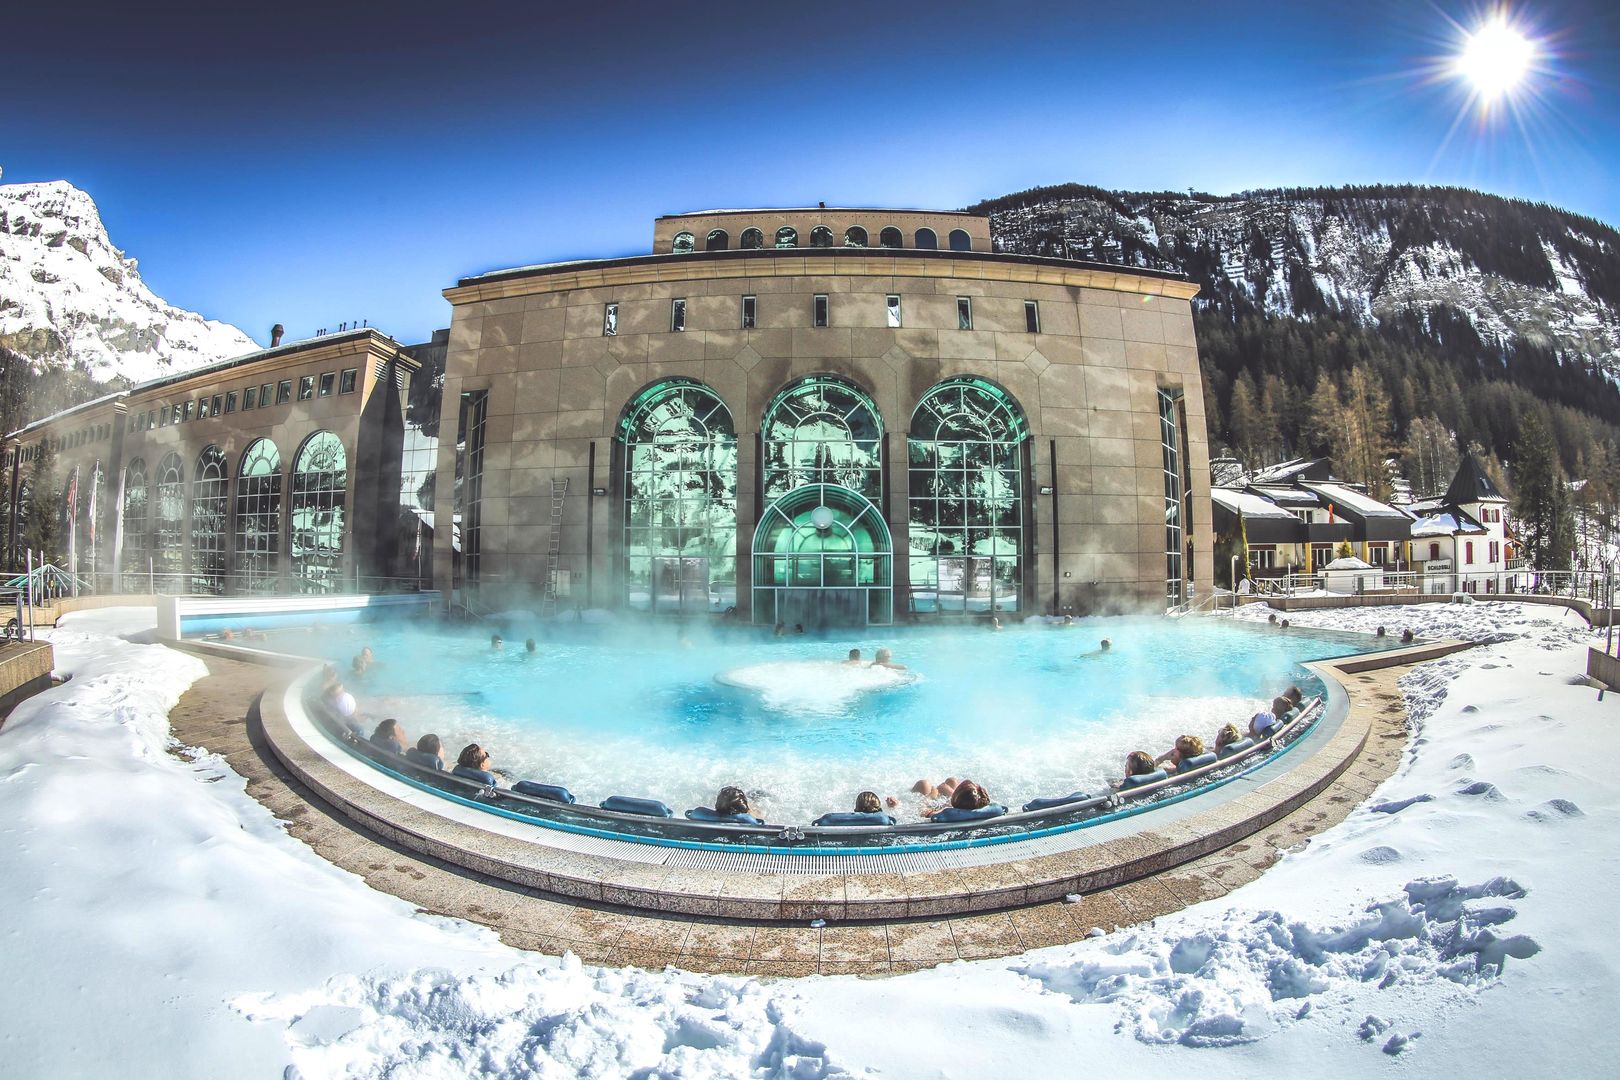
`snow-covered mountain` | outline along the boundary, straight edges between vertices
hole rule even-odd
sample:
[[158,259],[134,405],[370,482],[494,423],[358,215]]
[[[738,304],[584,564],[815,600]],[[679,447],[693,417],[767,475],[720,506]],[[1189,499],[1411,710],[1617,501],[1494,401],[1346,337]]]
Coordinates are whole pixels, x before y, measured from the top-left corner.
[[1258,191],[1227,197],[1193,194],[1114,192],[1077,184],[1017,193],[970,208],[990,215],[998,249],[1181,271],[1205,286],[1199,302],[1207,309],[1236,317],[1257,313],[1304,318],[1338,315],[1369,323],[1397,315],[1449,308],[1463,314],[1482,338],[1508,344],[1515,340],[1597,363],[1620,382],[1620,232],[1600,222],[1546,206],[1454,188],[1386,186]]
[[92,197],[65,181],[0,185],[0,345],[21,354],[42,371],[78,368],[100,383],[116,380],[140,381],[185,370],[261,347],[238,328],[171,305],[153,294],[137,273],[136,261],[111,244]]

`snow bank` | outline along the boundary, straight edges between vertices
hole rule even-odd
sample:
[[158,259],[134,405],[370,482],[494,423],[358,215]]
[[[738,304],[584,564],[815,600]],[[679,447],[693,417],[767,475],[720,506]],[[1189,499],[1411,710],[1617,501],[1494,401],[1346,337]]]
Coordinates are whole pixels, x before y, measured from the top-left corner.
[[163,714],[201,669],[194,659],[71,627],[56,634],[60,663],[78,677],[20,710],[0,733],[0,814],[13,855],[0,896],[13,961],[0,1003],[8,1017],[7,1063],[22,1074],[220,1075],[353,1076],[1042,1076],[1073,1072],[1078,1046],[1091,1070],[1172,1071],[1218,1077],[1290,1070],[1317,1076],[1362,1076],[1396,1055],[1429,1070],[1515,1075],[1599,1075],[1611,1067],[1620,942],[1611,925],[1620,861],[1612,840],[1620,813],[1620,725],[1578,678],[1590,632],[1563,609],[1478,603],[1292,614],[1302,624],[1467,637],[1491,643],[1415,669],[1401,681],[1415,728],[1405,766],[1362,807],[1247,887],[1150,925],[1008,960],[960,963],[889,980],[818,978],[771,982],[680,973],[597,969],[503,949],[486,932],[420,915],[321,861],[286,835],[218,761],[165,754]]

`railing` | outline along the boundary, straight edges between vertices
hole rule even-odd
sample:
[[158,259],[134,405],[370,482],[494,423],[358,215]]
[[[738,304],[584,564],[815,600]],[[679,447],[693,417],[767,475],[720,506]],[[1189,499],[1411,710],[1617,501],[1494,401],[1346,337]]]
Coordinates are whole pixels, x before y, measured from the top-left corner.
[[395,594],[423,591],[432,587],[431,582],[422,578],[369,575],[332,576],[314,580],[293,577],[263,576],[244,574],[208,574],[153,570],[115,574],[107,572],[80,575],[80,595],[195,595],[214,596]]

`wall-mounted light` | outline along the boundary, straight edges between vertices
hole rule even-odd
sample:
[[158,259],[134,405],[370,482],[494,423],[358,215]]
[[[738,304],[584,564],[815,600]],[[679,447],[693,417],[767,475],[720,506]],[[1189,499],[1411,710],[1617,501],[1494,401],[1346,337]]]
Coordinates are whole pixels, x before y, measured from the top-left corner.
[[1043,496],[1049,496],[1054,494],[1054,487],[1047,485],[1043,485],[1039,487],[1039,494]]
[[605,487],[593,487],[590,492],[594,496],[606,496],[609,490]]

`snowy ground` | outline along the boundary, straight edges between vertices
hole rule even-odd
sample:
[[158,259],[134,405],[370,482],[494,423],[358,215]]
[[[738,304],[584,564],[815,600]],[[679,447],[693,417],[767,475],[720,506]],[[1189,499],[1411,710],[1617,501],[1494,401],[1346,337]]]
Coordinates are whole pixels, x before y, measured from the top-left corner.
[[1275,1072],[1356,1077],[1414,1068],[1495,1075],[1605,1075],[1620,1044],[1612,1030],[1620,992],[1620,936],[1614,930],[1620,878],[1617,704],[1578,682],[1591,632],[1564,609],[1485,603],[1289,614],[1295,623],[1483,639],[1488,645],[1420,667],[1402,680],[1417,730],[1405,766],[1363,807],[1249,886],[1146,927],[1006,960],[963,963],[893,979],[818,978],[772,982],[668,972],[598,969],[509,950],[480,928],[423,915],[317,858],[258,805],[221,761],[166,753],[166,711],[203,669],[199,661],[138,640],[151,612],[84,612],[52,635],[68,684],[20,706],[0,731],[0,821],[6,855],[0,896],[7,978],[0,980],[0,1074],[21,1076],[446,1077],[469,1076],[1042,1076],[1124,1068],[1216,1077]]

